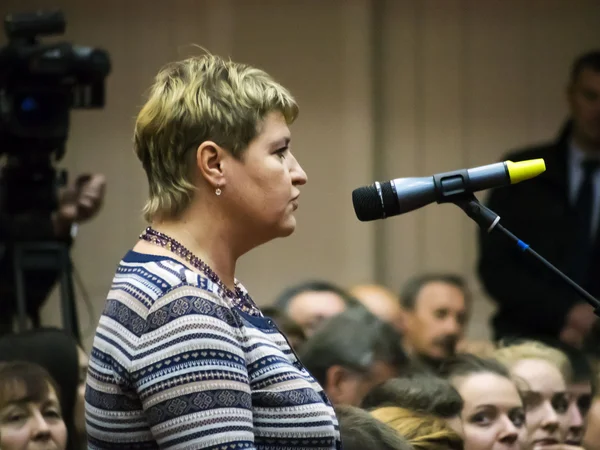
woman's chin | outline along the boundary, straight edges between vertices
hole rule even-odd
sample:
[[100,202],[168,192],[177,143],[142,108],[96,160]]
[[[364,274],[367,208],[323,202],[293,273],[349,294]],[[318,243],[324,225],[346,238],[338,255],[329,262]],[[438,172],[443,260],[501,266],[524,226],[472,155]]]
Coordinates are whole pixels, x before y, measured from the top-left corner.
[[295,231],[296,227],[296,220],[294,216],[289,216],[281,225],[279,231],[279,236],[277,237],[281,237],[281,238],[290,236]]

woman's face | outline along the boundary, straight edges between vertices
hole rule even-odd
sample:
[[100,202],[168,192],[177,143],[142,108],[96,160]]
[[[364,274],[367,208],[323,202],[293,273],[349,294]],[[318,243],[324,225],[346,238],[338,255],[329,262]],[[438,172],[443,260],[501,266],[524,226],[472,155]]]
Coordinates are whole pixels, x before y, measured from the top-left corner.
[[493,373],[476,373],[455,379],[453,383],[463,399],[464,403],[462,418],[464,434],[465,450],[523,450],[526,439],[525,414],[521,398],[515,385],[511,380]]
[[567,412],[568,406],[568,401],[565,382],[558,368],[546,361],[535,359],[526,359],[520,361],[512,367],[513,377],[521,379],[526,383],[527,389],[524,393],[524,400],[527,413],[526,417],[528,433],[528,448],[532,450],[542,450],[546,447],[560,443],[563,439],[559,427],[560,422]]
[[0,449],[5,450],[65,450],[67,439],[67,430],[61,415],[61,411],[57,395],[53,388],[49,387],[48,394],[44,400],[40,402],[31,401],[25,398],[12,401],[0,409]]
[[584,382],[573,383],[567,386],[567,394],[569,402],[567,413],[564,417],[565,421],[561,421],[560,425],[562,434],[566,435],[565,443],[574,446],[581,446],[582,441],[585,433],[587,418],[592,403],[593,395],[591,382]]
[[289,235],[294,231],[296,223],[294,213],[298,206],[299,187],[308,181],[305,173],[291,152],[290,132],[284,117],[281,113],[274,112],[267,115],[261,125],[259,134],[255,137],[239,160],[231,157],[225,159],[221,165],[226,183],[223,187],[221,200],[228,203],[231,208],[230,215],[244,225],[244,233],[252,235],[252,239],[258,243]]

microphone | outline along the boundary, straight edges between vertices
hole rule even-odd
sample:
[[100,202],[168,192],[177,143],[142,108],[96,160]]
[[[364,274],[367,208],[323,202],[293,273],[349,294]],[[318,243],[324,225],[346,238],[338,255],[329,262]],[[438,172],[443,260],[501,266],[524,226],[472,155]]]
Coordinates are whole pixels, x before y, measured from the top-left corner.
[[507,161],[469,169],[464,169],[438,174],[428,177],[400,178],[355,189],[352,193],[352,200],[357,218],[361,221],[370,221],[389,217],[409,212],[434,202],[441,203],[449,202],[463,194],[514,184],[536,177],[546,170],[544,159],[534,159],[518,162]]

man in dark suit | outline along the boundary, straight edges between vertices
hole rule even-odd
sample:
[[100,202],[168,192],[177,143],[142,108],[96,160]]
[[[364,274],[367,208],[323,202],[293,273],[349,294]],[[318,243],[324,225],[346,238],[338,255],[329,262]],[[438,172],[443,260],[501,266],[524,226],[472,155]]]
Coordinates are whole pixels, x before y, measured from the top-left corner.
[[[593,51],[579,57],[573,64],[567,92],[571,117],[554,142],[509,153],[503,160],[520,161],[543,157],[547,168],[546,172],[538,177],[517,185],[492,191],[487,206],[501,216],[502,224],[555,265],[574,279],[597,298],[600,294],[600,51]],[[499,235],[482,233],[480,239],[479,275],[486,290],[497,304],[498,310],[492,321],[496,339],[512,336],[536,338],[558,338],[567,343],[580,347],[590,335],[597,321],[592,308],[540,264],[509,245]]]

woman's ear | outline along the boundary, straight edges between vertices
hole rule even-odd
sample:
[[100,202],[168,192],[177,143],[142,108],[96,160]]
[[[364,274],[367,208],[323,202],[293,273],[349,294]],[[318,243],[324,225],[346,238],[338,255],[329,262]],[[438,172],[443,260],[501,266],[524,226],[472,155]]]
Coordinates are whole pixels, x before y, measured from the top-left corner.
[[346,371],[342,366],[334,365],[327,369],[325,376],[325,385],[323,387],[327,395],[334,404],[343,403],[346,392],[347,376]]
[[223,165],[229,154],[221,147],[211,141],[205,141],[199,145],[196,154],[196,162],[200,175],[215,189],[224,187],[226,181],[224,176]]

